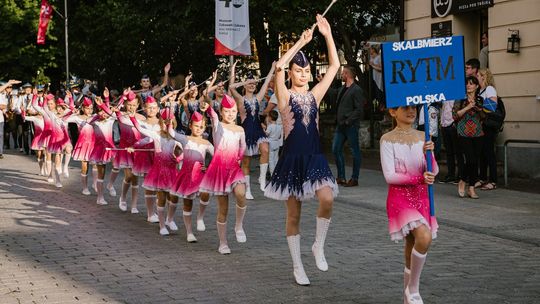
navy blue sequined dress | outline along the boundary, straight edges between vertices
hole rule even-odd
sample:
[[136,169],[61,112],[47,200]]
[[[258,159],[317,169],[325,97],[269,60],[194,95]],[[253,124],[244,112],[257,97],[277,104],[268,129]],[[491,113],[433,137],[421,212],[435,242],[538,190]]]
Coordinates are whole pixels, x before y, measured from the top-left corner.
[[301,94],[290,91],[291,96],[287,107],[281,111],[285,139],[282,152],[271,178],[265,189],[265,196],[279,200],[285,200],[292,196],[299,200],[305,200],[314,197],[316,191],[325,186],[331,187],[334,198],[338,193],[338,188],[334,177],[330,169],[327,161],[321,150],[318,126],[318,111],[315,98],[311,92]]
[[259,103],[255,96],[251,100],[244,97],[244,101],[239,110],[242,122],[241,124],[245,132],[246,142],[247,148],[246,146],[245,156],[250,156],[259,155],[259,144],[263,142],[269,142],[266,134],[262,128],[258,113],[259,113]]

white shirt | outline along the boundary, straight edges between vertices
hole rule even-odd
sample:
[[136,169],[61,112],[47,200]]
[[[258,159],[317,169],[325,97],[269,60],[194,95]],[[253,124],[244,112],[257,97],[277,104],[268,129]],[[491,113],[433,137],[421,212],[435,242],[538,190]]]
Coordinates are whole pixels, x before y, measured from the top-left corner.
[[[383,90],[382,79],[382,72],[374,69],[372,69],[373,73],[373,79],[380,91],[381,90],[382,91]],[[381,58],[379,54],[372,59],[373,64],[376,65],[381,66]]]
[[4,122],[4,116],[3,112],[7,111],[8,110],[7,108],[8,102],[7,97],[5,93],[1,93],[0,96],[0,105],[4,105],[6,109],[2,110],[2,113],[0,113],[0,123]]
[[[429,134],[432,136],[437,137],[438,135],[438,119],[439,111],[440,110],[435,107],[431,106],[432,107],[428,107],[429,121]],[[424,125],[424,110],[423,112],[424,107],[421,107],[420,113],[418,119],[418,124],[420,125]]]
[[273,94],[270,98],[270,103],[274,104],[277,106],[272,110],[275,111],[278,113],[278,117],[276,121],[277,124],[281,125],[282,123],[281,115],[280,114],[277,107],[278,105],[277,94]]
[[283,135],[283,130],[282,125],[275,123],[270,123],[272,124],[268,124],[266,131],[269,141],[269,146],[270,150],[277,150],[283,143],[283,139],[282,133]]
[[450,100],[442,103],[441,120],[441,126],[444,127],[448,127],[452,125],[454,121],[453,118],[452,112],[453,106],[455,102],[454,100]]

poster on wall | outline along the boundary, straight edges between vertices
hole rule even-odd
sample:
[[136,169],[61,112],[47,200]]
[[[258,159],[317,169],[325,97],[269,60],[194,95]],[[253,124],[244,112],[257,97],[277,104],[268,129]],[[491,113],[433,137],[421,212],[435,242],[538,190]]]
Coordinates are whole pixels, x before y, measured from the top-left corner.
[[475,10],[482,9],[490,7],[494,5],[494,0],[431,0],[431,18],[442,17],[440,18],[453,14],[457,14]]

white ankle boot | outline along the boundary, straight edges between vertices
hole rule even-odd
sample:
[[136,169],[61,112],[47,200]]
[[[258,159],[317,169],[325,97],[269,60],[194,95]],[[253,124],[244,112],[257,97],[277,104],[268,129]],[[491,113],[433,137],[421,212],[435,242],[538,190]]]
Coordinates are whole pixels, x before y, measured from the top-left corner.
[[293,261],[293,269],[294,269],[293,273],[297,284],[304,286],[311,284],[304,270],[303,265],[301,260],[300,243],[300,235],[295,235],[293,236],[288,236],[287,239],[291,256]]
[[251,192],[250,180],[250,176],[248,175],[245,176],[246,186],[246,199],[249,200],[253,200],[254,198]]

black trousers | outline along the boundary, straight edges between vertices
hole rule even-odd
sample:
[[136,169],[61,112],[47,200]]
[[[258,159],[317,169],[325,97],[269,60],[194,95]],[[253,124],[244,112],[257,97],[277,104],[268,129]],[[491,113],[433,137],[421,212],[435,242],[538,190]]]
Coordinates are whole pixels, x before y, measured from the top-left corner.
[[482,149],[483,137],[459,137],[459,142],[465,156],[464,169],[464,175],[462,179],[470,185],[468,186],[473,186],[478,180],[478,172],[479,160],[481,156]]
[[[456,127],[452,125],[450,126],[442,128],[442,134],[445,148],[446,152],[448,176],[451,177],[461,179],[463,178],[464,163],[463,152],[460,148],[457,131]],[[457,175],[456,172],[456,164],[457,166]]]
[[[482,147],[482,154],[480,160],[480,179],[484,181],[490,182],[497,183],[497,167],[495,149],[495,144],[498,133],[489,129],[484,128],[484,139]],[[488,176],[488,167],[489,169],[489,179]]]

